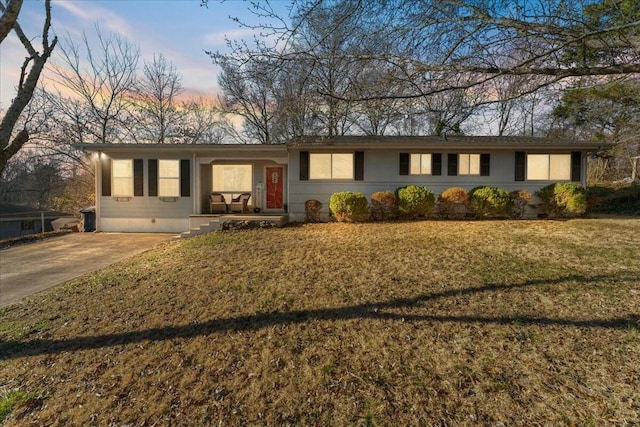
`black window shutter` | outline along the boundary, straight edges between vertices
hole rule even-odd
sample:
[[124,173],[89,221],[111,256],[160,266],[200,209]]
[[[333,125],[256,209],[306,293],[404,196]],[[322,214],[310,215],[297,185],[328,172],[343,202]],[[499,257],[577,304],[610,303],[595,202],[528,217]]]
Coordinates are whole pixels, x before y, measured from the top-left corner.
[[299,166],[299,180],[304,181],[309,180],[309,152],[307,151],[300,151]]
[[458,172],[458,155],[456,154],[450,154],[452,153],[448,154],[448,176],[457,176]]
[[158,197],[158,159],[148,159],[148,195],[151,197]]
[[525,152],[516,151],[515,154],[515,181],[525,181],[525,159],[526,157]]
[[399,153],[399,175],[409,175],[409,162],[410,157],[409,153]]
[[190,159],[181,159],[180,162],[180,193],[181,197],[190,197]]
[[102,168],[102,196],[111,196],[111,159],[108,158],[104,159],[101,158]]
[[364,181],[364,152],[360,151],[356,151],[354,154],[354,179],[357,181]]
[[436,176],[440,176],[442,173],[442,154],[438,153],[434,153],[431,157],[432,161],[432,175]]
[[490,174],[490,154],[486,153],[484,154],[480,154],[480,175],[483,176],[489,176]]
[[571,152],[571,181],[576,182],[581,182],[581,176],[582,156],[582,152]]
[[144,196],[143,179],[143,159],[133,159],[134,173],[134,196]]

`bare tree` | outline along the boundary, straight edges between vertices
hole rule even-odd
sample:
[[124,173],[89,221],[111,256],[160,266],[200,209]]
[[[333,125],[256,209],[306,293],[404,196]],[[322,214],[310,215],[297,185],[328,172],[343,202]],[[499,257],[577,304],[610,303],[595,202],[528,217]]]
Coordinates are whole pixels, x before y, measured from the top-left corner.
[[[311,64],[308,82],[312,91],[321,96],[314,112],[321,125],[321,133],[331,136],[347,134],[354,122],[350,118],[354,104],[344,100],[353,97],[352,93],[357,82],[357,77],[364,65],[351,58],[366,49],[371,44],[361,45],[362,29],[359,24],[360,17],[356,13],[358,3],[347,1],[338,1],[335,8],[329,7],[321,2],[293,17],[293,22],[298,23],[290,43],[291,50],[298,52],[313,52],[312,57],[301,56],[299,60]],[[334,13],[340,7],[341,13]],[[333,31],[326,31],[329,27]]]
[[143,76],[137,83],[135,87],[135,105],[137,121],[138,138],[149,142],[164,143],[170,142],[180,136],[178,130],[182,116],[181,112],[177,107],[177,98],[184,90],[181,83],[182,78],[173,65],[166,60],[163,54],[153,56],[153,62],[144,62]]
[[47,61],[51,55],[57,43],[57,36],[50,41],[49,34],[51,23],[51,7],[50,0],[45,0],[45,8],[46,16],[42,31],[42,51],[38,53],[24,33],[17,21],[22,2],[13,0],[8,3],[7,8],[0,1],[0,10],[2,14],[0,21],[0,42],[4,41],[8,33],[13,29],[28,54],[22,65],[16,94],[0,123],[0,173],[4,170],[7,161],[19,151],[29,140],[29,130],[25,127],[17,131],[16,125],[19,121],[22,113],[29,103],[36,88],[39,77]]
[[513,135],[528,135],[532,136],[536,133],[535,124],[535,114],[542,116],[548,112],[539,103],[543,96],[544,89],[538,89],[529,94],[527,89],[537,83],[526,76],[520,76],[506,75],[488,82],[482,89],[487,93],[493,94],[494,102],[489,103],[484,106],[484,117],[495,124],[494,128],[498,136]]
[[220,100],[223,113],[239,115],[244,119],[243,129],[244,141],[255,140],[262,144],[270,144],[278,142],[279,138],[274,133],[274,121],[276,114],[276,101],[274,87],[277,69],[270,60],[260,60],[244,63],[229,56],[216,54],[211,56],[222,69],[218,79],[219,84],[224,93]]
[[78,214],[81,209],[86,208],[95,204],[95,178],[92,172],[82,169],[77,170],[73,169],[71,174],[63,174],[60,178],[60,188],[50,196],[50,203],[54,209],[63,212]]
[[[351,115],[356,129],[366,135],[384,135],[389,131],[395,130],[401,133],[398,128],[401,124],[403,117],[407,115],[408,103],[392,98],[379,97],[381,98],[359,101],[355,102]],[[380,94],[388,95],[399,90],[396,83],[389,78],[390,71],[387,64],[381,63],[375,66],[369,65],[362,68],[352,79],[355,83],[351,86],[357,98],[359,91],[369,92],[373,89]]]
[[[343,51],[357,48],[354,35],[359,31],[357,26],[341,25],[341,30],[333,33],[321,33],[326,20],[334,20],[332,9],[320,6],[310,11],[307,16],[293,17],[298,23],[299,32],[284,43],[298,52],[314,48],[322,54],[308,60],[301,57],[296,61],[280,60],[278,47],[267,47],[264,41],[256,40],[251,49],[247,43],[229,43],[232,54],[209,53],[222,70],[218,81],[224,92],[221,104],[230,112],[244,116],[244,136],[265,143],[279,142],[287,138],[298,136],[310,132],[328,135],[343,135],[350,131],[355,122],[351,110],[355,104],[340,100],[337,96],[344,97],[353,88],[358,71],[352,66],[358,62],[343,57]],[[273,13],[267,5],[263,11],[261,4],[254,4],[254,11],[259,14]]]
[[83,130],[82,142],[101,143],[112,143],[136,137],[129,131],[131,118],[129,104],[129,99],[136,86],[136,71],[139,58],[138,48],[129,43],[127,39],[117,34],[105,35],[97,27],[97,43],[98,49],[94,50],[86,34],[83,33],[81,45],[76,44],[70,37],[66,38],[65,45],[61,50],[61,62],[53,66],[55,86],[72,92],[72,96],[62,96],[59,91],[59,108],[66,111],[66,115],[82,122],[72,124],[79,130]]
[[22,6],[23,0],[9,0],[6,7],[1,3],[3,15],[0,18],[0,43],[6,38],[9,33],[14,27],[18,18]]
[[274,129],[277,135],[284,139],[294,138],[299,136],[318,133],[321,127],[316,114],[318,97],[309,84],[312,69],[309,63],[302,61],[284,63],[276,77],[275,95],[277,107]]
[[14,156],[7,165],[2,177],[3,183],[0,193],[0,200],[8,203],[31,206],[40,209],[52,209],[51,196],[61,189],[61,173],[62,163],[60,158],[49,156],[38,156],[31,153],[27,154],[23,151]]
[[[585,76],[630,75],[640,73],[640,14],[637,0],[602,0],[594,2],[551,0],[540,2],[501,0],[489,1],[467,0],[429,0],[417,2],[412,0],[354,2],[339,0],[304,0],[292,2],[292,24],[277,16],[269,15],[278,25],[266,25],[266,29],[278,34],[279,51],[253,51],[254,56],[272,55],[283,61],[354,61],[362,63],[384,61],[396,68],[406,82],[416,82],[437,79],[438,73],[466,73],[469,77],[461,85],[430,84],[427,92],[420,89],[420,84],[393,94],[359,93],[356,99],[351,92],[345,94],[330,88],[319,88],[322,94],[339,100],[372,99],[391,96],[397,98],[419,98],[446,90],[471,88],[506,75],[536,76],[537,87],[544,87],[569,78]],[[313,22],[316,34],[322,35],[320,41],[328,41],[354,28],[358,28],[361,44],[366,45],[367,38],[374,34],[394,45],[395,50],[383,52],[378,51],[346,50],[328,54],[319,43],[298,44],[297,40],[306,36],[305,22]],[[315,20],[318,11],[326,11],[327,19]],[[269,8],[263,7],[260,11],[267,16]]]
[[180,107],[182,111],[182,122],[179,130],[181,137],[179,142],[192,144],[209,143],[222,143],[225,136],[225,131],[234,128],[231,124],[225,124],[218,116],[218,112],[213,102],[204,98],[194,98],[182,103]]
[[[505,1],[479,2],[471,0],[445,0],[418,2],[407,1],[379,3],[377,15],[391,23],[387,31],[388,37],[406,46],[400,50],[401,55],[389,54],[382,56],[403,70],[409,70],[408,80],[415,81],[426,76],[431,80],[441,72],[465,73],[468,77],[462,84],[450,84],[447,89],[438,84],[430,84],[431,91],[415,91],[402,94],[408,97],[420,97],[444,90],[467,89],[506,75],[520,75],[535,76],[537,87],[547,86],[569,77],[640,73],[640,55],[639,16],[620,6],[620,1],[602,0],[598,10],[589,7],[589,3],[554,0],[543,2],[517,2]],[[363,7],[363,14],[371,14],[368,5]]]

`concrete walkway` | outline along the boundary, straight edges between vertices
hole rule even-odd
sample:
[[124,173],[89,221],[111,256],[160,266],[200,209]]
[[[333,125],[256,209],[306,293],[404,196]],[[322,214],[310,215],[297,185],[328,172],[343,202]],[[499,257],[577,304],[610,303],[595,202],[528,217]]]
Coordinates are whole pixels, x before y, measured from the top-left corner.
[[14,303],[25,297],[60,284],[86,273],[94,271],[129,257],[146,251],[161,243],[170,241],[173,234],[133,233],[73,233],[0,250],[0,308]]

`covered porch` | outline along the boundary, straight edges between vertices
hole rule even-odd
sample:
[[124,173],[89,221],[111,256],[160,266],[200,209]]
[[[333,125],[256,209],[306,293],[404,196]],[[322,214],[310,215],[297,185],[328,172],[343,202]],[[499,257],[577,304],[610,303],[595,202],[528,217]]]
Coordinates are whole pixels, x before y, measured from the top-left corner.
[[286,214],[288,209],[288,194],[287,177],[288,157],[285,151],[273,151],[267,149],[265,153],[258,153],[254,150],[250,152],[241,152],[233,150],[223,153],[218,153],[214,156],[203,156],[196,159],[196,183],[193,218],[211,215],[215,218],[231,215],[253,215],[257,216]]

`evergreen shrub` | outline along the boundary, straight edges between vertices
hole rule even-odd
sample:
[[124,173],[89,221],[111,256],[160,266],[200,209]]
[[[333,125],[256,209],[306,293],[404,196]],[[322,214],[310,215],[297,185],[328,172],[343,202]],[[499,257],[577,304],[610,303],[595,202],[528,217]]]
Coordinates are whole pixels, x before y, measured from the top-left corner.
[[471,210],[479,217],[489,218],[506,217],[510,216],[511,204],[511,198],[507,192],[499,188],[484,186],[480,187],[476,187],[469,192],[469,205]]
[[396,190],[399,210],[402,217],[409,219],[414,219],[420,216],[428,217],[432,214],[435,204],[435,196],[428,188],[410,185],[409,186],[401,187]]
[[346,191],[342,192],[338,192],[331,195],[329,203],[329,207],[337,221],[344,222],[349,222],[364,221],[368,219],[368,203],[366,198],[363,193],[357,192]]
[[540,206],[541,211],[550,218],[567,218],[579,216],[585,213],[587,206],[587,201],[586,190],[578,184],[565,182],[566,183],[558,183],[547,185],[535,193],[541,201]]

